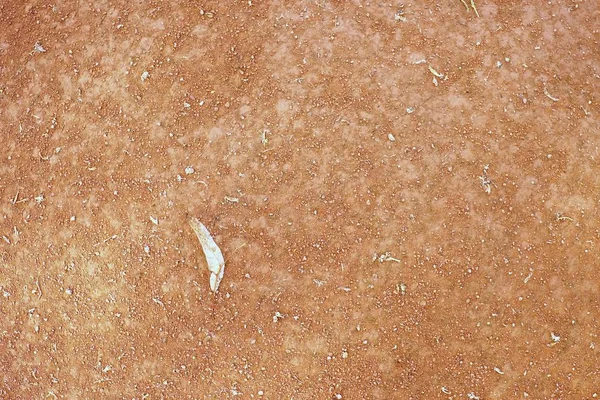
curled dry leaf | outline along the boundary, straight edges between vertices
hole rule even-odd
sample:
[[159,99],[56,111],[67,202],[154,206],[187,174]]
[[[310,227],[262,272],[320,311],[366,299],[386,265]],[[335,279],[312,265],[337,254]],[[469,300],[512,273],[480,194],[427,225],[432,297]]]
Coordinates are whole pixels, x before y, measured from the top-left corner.
[[199,240],[207,261],[208,268],[211,274],[210,279],[210,287],[212,291],[216,293],[224,274],[225,262],[221,251],[205,226],[196,218],[191,218],[189,223]]

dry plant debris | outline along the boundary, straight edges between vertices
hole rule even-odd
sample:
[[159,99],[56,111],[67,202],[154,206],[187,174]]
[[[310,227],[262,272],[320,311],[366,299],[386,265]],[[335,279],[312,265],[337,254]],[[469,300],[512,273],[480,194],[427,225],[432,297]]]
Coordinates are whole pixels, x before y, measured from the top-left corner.
[[225,262],[221,251],[208,230],[197,218],[191,218],[189,222],[190,226],[195,233],[201,245],[207,261],[208,268],[211,274],[210,279],[210,288],[215,294],[218,290],[219,286],[224,274]]
[[481,185],[486,193],[489,194],[491,193],[491,188],[492,182],[487,175],[487,172],[489,168],[489,165],[485,165],[483,170],[483,174],[479,178],[481,182]]
[[373,262],[378,261],[379,263],[388,262],[395,262],[399,263],[401,262],[399,259],[392,257],[390,252],[387,252],[380,255],[379,256],[376,252],[373,256],[372,259]]

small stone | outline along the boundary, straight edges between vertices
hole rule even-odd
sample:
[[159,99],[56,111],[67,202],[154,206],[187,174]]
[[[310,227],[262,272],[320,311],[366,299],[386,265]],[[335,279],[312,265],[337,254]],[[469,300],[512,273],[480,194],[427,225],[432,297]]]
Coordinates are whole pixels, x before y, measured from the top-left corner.
[[46,52],[46,49],[38,42],[36,42],[34,46],[34,50],[35,52],[42,53]]
[[273,317],[273,321],[274,323],[278,321],[279,319],[283,319],[284,317],[285,316],[281,314],[281,313],[277,311]]
[[396,22],[400,21],[403,22],[407,22],[407,20],[405,16],[404,17],[404,12],[403,10],[399,10],[395,13],[394,18]]

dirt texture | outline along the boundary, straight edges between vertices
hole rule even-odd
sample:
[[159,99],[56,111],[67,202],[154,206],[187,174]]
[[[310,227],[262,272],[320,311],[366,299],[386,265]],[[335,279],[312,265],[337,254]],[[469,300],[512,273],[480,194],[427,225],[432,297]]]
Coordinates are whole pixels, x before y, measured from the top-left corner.
[[[0,399],[592,399],[600,396],[600,245],[599,6],[596,0],[387,2],[345,1],[29,1],[3,0],[0,11]],[[206,259],[188,221],[193,217],[205,224],[224,255],[226,269],[217,294],[211,293]]]

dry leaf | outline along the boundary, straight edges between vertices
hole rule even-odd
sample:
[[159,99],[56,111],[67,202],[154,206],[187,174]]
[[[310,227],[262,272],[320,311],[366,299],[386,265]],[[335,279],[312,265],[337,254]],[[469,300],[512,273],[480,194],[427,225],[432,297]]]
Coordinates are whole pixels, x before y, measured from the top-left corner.
[[221,251],[205,226],[200,221],[195,218],[191,218],[189,222],[190,226],[196,234],[201,245],[207,261],[208,268],[211,274],[210,279],[210,287],[212,291],[216,293],[224,274],[225,262]]

